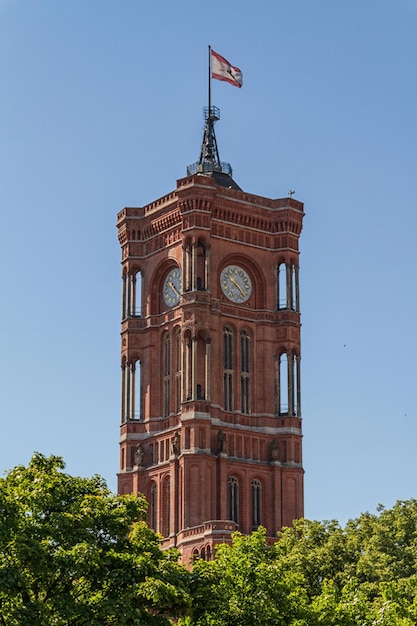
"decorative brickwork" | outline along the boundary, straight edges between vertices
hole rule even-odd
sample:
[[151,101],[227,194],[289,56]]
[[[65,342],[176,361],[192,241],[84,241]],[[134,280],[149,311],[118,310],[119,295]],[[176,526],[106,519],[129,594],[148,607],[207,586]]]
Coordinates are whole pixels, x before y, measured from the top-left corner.
[[299,241],[304,206],[293,198],[271,199],[218,185],[213,177],[197,174],[179,180],[175,191],[142,208],[125,208],[119,213],[117,225],[122,254],[122,390],[119,493],[143,492],[149,503],[149,522],[163,537],[163,547],[177,546],[186,562],[197,556],[210,559],[218,543],[230,540],[231,533],[236,529],[249,534],[259,523],[266,527],[271,541],[282,526],[303,515],[303,485],[300,374]]

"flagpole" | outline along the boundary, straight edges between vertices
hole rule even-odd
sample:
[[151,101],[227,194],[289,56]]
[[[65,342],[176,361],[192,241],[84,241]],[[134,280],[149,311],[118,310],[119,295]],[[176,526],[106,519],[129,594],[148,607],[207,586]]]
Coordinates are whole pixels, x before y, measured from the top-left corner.
[[211,111],[211,47],[209,44],[208,49],[208,114],[210,117]]

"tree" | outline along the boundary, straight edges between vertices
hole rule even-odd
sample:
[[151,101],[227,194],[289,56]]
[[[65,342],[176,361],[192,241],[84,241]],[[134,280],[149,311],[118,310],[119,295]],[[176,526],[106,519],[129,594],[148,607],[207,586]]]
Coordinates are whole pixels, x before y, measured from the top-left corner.
[[411,500],[397,503],[392,509],[379,511],[378,516],[365,513],[342,528],[336,521],[317,522],[304,519],[295,521],[293,527],[283,529],[274,545],[267,545],[264,529],[260,528],[249,537],[234,533],[232,546],[219,545],[214,562],[198,561],[194,566],[192,577],[193,606],[190,614],[180,622],[189,626],[386,626],[414,626],[417,622],[417,501]]
[[83,478],[73,477],[63,472],[64,464],[60,457],[46,457],[36,452],[27,467],[16,467],[0,480],[0,624],[10,626],[85,626],[169,624],[171,618],[183,614],[189,604],[188,571],[178,563],[177,551],[160,551],[158,536],[146,526],[146,503],[143,497],[112,495],[101,477]]
[[197,561],[194,566],[192,576],[192,585],[193,605],[192,614],[180,623],[189,625],[201,626],[308,626],[308,600],[303,588],[303,574],[284,567],[284,562],[277,559],[273,548],[267,544],[265,528],[260,527],[251,535],[247,536],[234,532],[232,546],[224,544],[217,547],[215,560],[211,562]]
[[178,619],[183,626],[413,626],[417,623],[417,501],[399,502],[390,510],[380,509],[376,515],[365,513],[342,528],[336,521],[320,522],[301,519],[282,531],[274,545],[268,545],[265,529],[260,528],[249,536],[234,533],[232,545],[218,545],[214,561],[197,561],[191,572],[179,564],[177,551],[160,551],[158,536],[146,526],[146,503],[143,497],[113,495],[100,477],[74,478],[65,473],[62,459],[35,454],[27,467],[17,467],[0,480],[0,626],[104,626],[167,625]]
[[417,622],[417,502],[413,500],[397,502],[392,509],[385,510],[381,506],[378,515],[365,513],[355,520],[350,520],[343,530],[337,522],[313,522],[306,520],[295,521],[293,528],[284,530],[274,547],[279,560],[283,559],[289,569],[295,572],[300,571],[304,572],[304,588],[310,600],[310,607],[315,617],[314,624],[324,624],[328,626],[356,626],[356,624],[386,626],[411,626]]

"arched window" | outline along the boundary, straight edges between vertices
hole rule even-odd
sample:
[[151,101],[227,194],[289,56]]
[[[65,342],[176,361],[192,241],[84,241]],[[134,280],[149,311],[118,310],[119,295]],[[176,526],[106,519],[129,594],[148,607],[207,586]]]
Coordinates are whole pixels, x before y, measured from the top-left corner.
[[288,356],[285,352],[279,356],[279,382],[278,386],[279,392],[279,414],[284,415],[288,414],[289,408],[289,380],[288,373],[289,369],[288,362]]
[[142,272],[139,270],[136,271],[124,272],[123,277],[122,315],[122,318],[140,316],[142,312]]
[[262,522],[261,519],[262,495],[262,491],[261,484],[259,480],[256,479],[251,482],[251,511],[252,529],[254,530],[260,526]]
[[169,537],[170,531],[170,481],[169,478],[166,482],[165,487],[165,526],[166,526],[164,535]]
[[133,384],[133,396],[134,400],[133,407],[133,414],[132,419],[140,419],[142,414],[142,365],[140,360],[138,359],[135,363],[134,379]]
[[277,270],[277,309],[290,309],[299,312],[299,273],[298,266],[292,261],[285,263],[283,262],[278,265]]
[[174,361],[175,383],[175,413],[178,413],[180,411],[181,401],[181,359],[181,333],[178,327],[175,332],[174,339]]
[[239,486],[237,478],[232,476],[228,479],[227,490],[228,517],[228,519],[238,523],[239,503]]
[[183,397],[184,401],[188,401],[193,399],[193,389],[192,385],[193,379],[193,343],[191,333],[191,331],[187,330],[184,336],[183,351],[183,370],[184,374],[183,379]]
[[250,414],[250,337],[247,331],[243,330],[240,334],[240,366],[241,388],[241,412],[245,414]]
[[124,362],[122,365],[122,423],[127,421],[140,419],[141,415],[141,405],[142,401],[141,394],[141,362],[139,359],[133,362]]
[[229,327],[224,327],[223,332],[223,346],[224,368],[224,409],[227,411],[233,411],[233,330]]
[[301,392],[300,369],[300,357],[295,354],[293,364],[294,375],[293,392],[294,397],[293,404],[293,415],[296,416],[301,417]]
[[276,406],[278,415],[291,415],[301,417],[301,395],[300,372],[300,357],[290,353],[284,353],[277,357],[276,376]]
[[134,286],[133,284],[134,290],[133,307],[132,316],[142,316],[142,272],[138,271],[135,275],[133,281],[134,279]]
[[278,310],[287,308],[287,284],[286,263],[279,263],[277,270],[277,308]]
[[171,362],[171,350],[170,337],[168,331],[163,335],[162,356],[162,360],[163,378],[162,382],[163,388],[163,392],[162,396],[163,400],[163,416],[166,417],[169,415],[170,409],[170,384]]
[[291,265],[291,309],[298,312],[299,311],[298,294],[298,267],[293,262]]
[[149,511],[149,521],[150,527],[154,530],[156,530],[156,503],[157,499],[156,488],[156,484],[153,482],[151,486],[150,494]]
[[196,253],[196,286],[197,290],[206,290],[206,249],[203,243],[199,241],[197,246]]
[[200,239],[196,240],[187,239],[184,244],[183,251],[183,268],[184,292],[191,291],[199,291],[208,289],[209,267],[209,253],[210,249],[206,242]]

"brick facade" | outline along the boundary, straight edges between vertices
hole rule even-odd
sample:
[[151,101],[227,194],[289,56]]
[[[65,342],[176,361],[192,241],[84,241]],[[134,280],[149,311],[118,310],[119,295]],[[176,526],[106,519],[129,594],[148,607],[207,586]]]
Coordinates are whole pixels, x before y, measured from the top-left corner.
[[211,558],[216,543],[228,541],[235,528],[246,534],[261,523],[272,540],[282,526],[303,515],[303,481],[300,382],[300,318],[298,277],[299,257],[298,244],[303,218],[303,205],[293,198],[269,199],[217,184],[213,177],[196,174],[179,180],[175,191],[144,207],[122,209],[117,224],[122,253],[123,302],[122,311],[122,410],[118,493],[143,492],[149,502],[149,524],[163,536],[163,547],[177,546],[186,562],[196,556]]

